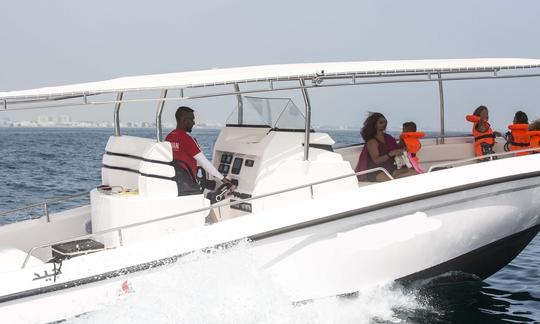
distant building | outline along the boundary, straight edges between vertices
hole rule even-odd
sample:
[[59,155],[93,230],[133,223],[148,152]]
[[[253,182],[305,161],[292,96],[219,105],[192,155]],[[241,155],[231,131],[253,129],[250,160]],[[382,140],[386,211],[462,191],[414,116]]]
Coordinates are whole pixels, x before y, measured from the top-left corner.
[[20,121],[13,125],[20,127],[35,127],[40,126],[42,125],[35,123],[37,122],[31,121]]
[[98,127],[105,128],[109,128],[113,127],[113,126],[112,122],[104,121],[100,121],[102,122],[96,122],[96,126]]
[[72,118],[70,116],[66,115],[62,115],[57,118],[57,123],[62,124],[70,124],[72,122]]
[[38,124],[52,124],[54,121],[53,117],[49,116],[38,116]]
[[9,127],[13,126],[13,124],[11,120],[7,118],[0,118],[0,127]]

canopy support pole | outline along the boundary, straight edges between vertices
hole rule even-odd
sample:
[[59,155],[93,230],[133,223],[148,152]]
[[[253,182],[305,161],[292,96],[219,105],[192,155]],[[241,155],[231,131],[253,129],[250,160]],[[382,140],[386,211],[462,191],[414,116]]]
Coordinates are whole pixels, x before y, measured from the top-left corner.
[[166,89],[161,91],[160,102],[159,100],[157,109],[156,118],[156,133],[157,141],[160,142],[162,141],[162,125],[161,121],[162,113],[164,107],[165,101],[164,99],[166,98],[168,90],[167,91]]
[[243,102],[240,90],[238,83],[234,83],[234,89],[237,94],[236,93],[238,112],[238,118],[237,116],[238,121],[238,125],[243,125]]
[[114,132],[115,136],[120,136],[120,130],[119,111],[120,107],[123,96],[123,92],[119,92],[117,95],[114,112]]
[[444,144],[445,140],[445,127],[444,96],[443,85],[440,71],[438,74],[438,87],[439,91],[440,107],[440,144]]
[[305,86],[305,82],[302,78],[298,81],[300,81],[301,88],[304,100],[305,106],[305,130],[304,153],[304,160],[307,161],[309,160],[309,149],[310,137],[310,133],[311,125],[310,127],[311,117],[311,106],[310,101],[307,90]]

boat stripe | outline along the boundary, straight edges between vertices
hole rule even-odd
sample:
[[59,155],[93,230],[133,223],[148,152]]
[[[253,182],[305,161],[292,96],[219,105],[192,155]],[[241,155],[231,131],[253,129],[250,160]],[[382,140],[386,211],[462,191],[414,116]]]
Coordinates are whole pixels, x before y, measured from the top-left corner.
[[180,258],[193,252],[188,252],[182,254],[161,259],[140,264],[88,277],[66,282],[24,291],[2,296],[0,298],[0,303],[33,296],[44,294],[88,284],[118,277],[132,273],[146,270],[157,267],[174,263]]
[[125,167],[110,166],[110,165],[103,164],[102,167],[105,168],[110,169],[123,171],[136,173],[141,175],[142,176],[155,178],[167,180],[176,181],[176,177],[169,177],[144,173],[143,173],[137,170]]
[[169,162],[156,160],[144,158],[136,155],[132,155],[123,153],[119,153],[107,151],[104,153],[107,155],[123,157],[135,159],[153,163],[169,165],[173,165],[173,161]]

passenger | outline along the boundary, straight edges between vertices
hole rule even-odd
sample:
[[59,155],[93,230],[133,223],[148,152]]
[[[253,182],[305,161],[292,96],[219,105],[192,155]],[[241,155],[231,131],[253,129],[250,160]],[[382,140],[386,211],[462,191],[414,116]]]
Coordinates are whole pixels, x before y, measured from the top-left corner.
[[[165,140],[171,143],[173,151],[173,160],[178,163],[175,167],[186,171],[194,183],[196,178],[197,168],[197,163],[210,174],[224,183],[230,184],[230,180],[221,174],[203,154],[196,140],[188,134],[191,132],[195,122],[194,110],[188,107],[182,106],[176,110],[175,117],[177,124],[176,129],[167,135]],[[179,195],[181,190],[179,186]]]
[[[540,148],[540,119],[536,119],[538,120],[533,121],[529,126],[530,144],[530,148]],[[534,153],[540,153],[540,150],[535,150]]]
[[[500,132],[493,131],[488,121],[489,119],[489,115],[488,108],[482,105],[474,110],[473,115],[467,115],[466,120],[473,123],[472,133],[474,138],[475,148],[475,153],[476,157],[494,153],[493,147],[495,143],[495,137],[502,136]],[[489,159],[483,159],[480,161],[485,161]]]
[[[522,111],[517,111],[514,117],[513,124],[508,126],[511,132],[507,138],[507,142],[509,145],[509,150],[514,151],[521,150],[529,148],[530,144],[530,136],[528,131],[529,127],[528,122],[528,116]],[[515,156],[521,156],[530,154],[528,152],[518,152]]]
[[401,147],[406,149],[411,155],[417,164],[419,161],[417,154],[421,148],[420,138],[425,136],[425,132],[417,132],[417,125],[413,122],[405,122],[402,127],[402,132],[400,136],[400,141]]
[[[392,136],[385,133],[387,122],[386,118],[380,113],[372,113],[364,122],[361,132],[362,138],[366,142],[360,155],[356,170],[356,172],[362,171],[378,167],[383,167],[395,178],[417,174],[414,170],[406,168],[397,169],[394,164],[394,157],[403,153],[403,149],[400,149],[396,141]],[[390,180],[384,172],[377,172],[358,176],[359,181],[375,181],[380,182]]]

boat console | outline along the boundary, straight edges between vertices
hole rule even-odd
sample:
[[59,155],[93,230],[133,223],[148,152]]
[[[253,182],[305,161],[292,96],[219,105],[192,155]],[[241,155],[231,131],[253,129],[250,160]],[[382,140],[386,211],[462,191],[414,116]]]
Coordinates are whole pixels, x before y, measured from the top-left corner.
[[[333,141],[328,134],[312,132],[310,137],[309,160],[304,162],[304,133],[292,130],[280,130],[267,127],[256,127],[227,125],[220,133],[214,147],[213,163],[219,171],[237,184],[235,191],[228,197],[229,201],[235,201],[336,177],[353,173],[350,164],[342,158],[340,154],[333,152],[332,147]],[[353,189],[358,185],[355,176],[283,193],[277,195],[220,208],[216,212],[219,221],[239,216],[298,200],[310,199],[315,196]]]

